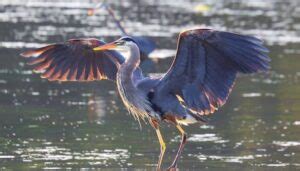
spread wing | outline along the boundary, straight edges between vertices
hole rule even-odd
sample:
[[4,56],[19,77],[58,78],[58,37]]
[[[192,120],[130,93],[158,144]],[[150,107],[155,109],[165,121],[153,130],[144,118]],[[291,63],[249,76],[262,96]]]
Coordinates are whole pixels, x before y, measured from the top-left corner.
[[132,36],[131,38],[136,42],[141,52],[142,53],[146,55],[147,56],[152,52],[154,51],[156,46],[154,41],[147,37],[141,36]]
[[21,54],[24,57],[28,58],[28,64],[33,66],[35,72],[41,72],[41,77],[46,78],[51,81],[55,80],[62,81],[89,81],[107,79],[111,80],[115,80],[117,71],[120,64],[124,62],[124,57],[115,51],[93,51],[93,48],[105,44],[101,41],[96,39],[72,39],[64,43],[54,44],[50,45],[37,49],[25,52]]
[[[216,31],[208,29],[198,29],[186,31],[180,34],[178,41],[177,53],[172,65],[168,71],[159,81],[159,82],[155,88],[155,94],[161,98],[160,99],[171,94],[179,100],[189,109],[199,114],[207,114],[212,113],[226,102],[227,98],[230,93],[235,81],[236,75],[238,72],[245,73],[253,73],[261,71],[267,71],[269,67],[270,58],[266,55],[269,51],[262,45],[262,41],[256,38],[227,32]],[[166,106],[160,106],[163,108]]]

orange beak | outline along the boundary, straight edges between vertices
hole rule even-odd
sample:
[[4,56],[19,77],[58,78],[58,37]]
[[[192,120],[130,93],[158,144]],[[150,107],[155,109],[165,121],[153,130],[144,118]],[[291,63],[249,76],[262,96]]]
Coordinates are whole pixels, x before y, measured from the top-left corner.
[[100,46],[93,48],[94,51],[111,50],[114,49],[118,46],[113,42],[111,43],[110,43]]

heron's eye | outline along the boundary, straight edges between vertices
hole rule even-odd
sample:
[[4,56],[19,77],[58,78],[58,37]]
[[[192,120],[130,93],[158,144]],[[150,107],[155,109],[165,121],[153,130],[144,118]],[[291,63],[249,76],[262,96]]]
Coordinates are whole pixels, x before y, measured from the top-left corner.
[[125,41],[118,41],[117,40],[116,45],[124,45],[125,43]]

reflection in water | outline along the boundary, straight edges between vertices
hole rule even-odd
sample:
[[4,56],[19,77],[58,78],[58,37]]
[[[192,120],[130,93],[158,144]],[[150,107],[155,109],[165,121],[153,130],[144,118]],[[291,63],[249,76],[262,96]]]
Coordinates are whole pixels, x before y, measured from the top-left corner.
[[216,156],[210,155],[212,156],[201,155],[197,155],[199,156],[195,156],[200,160],[202,161],[209,160],[220,160],[224,162],[233,163],[243,163],[244,160],[253,160],[254,158],[255,157],[251,155],[245,156]]
[[[53,146],[48,146],[44,148],[28,148],[24,151],[20,150],[17,150],[14,152],[22,156],[23,160],[30,161],[40,161],[71,160],[75,160],[83,161],[81,160],[95,161],[105,163],[109,160],[124,160],[129,157],[128,154],[128,150],[123,149],[109,150],[103,150],[103,152],[98,152],[98,150],[91,151],[75,152],[71,152],[71,150],[70,149],[60,148]],[[13,156],[6,156],[11,158]]]
[[[17,170],[26,169],[53,169],[104,168],[108,170],[132,169],[141,170],[154,170],[159,152],[158,143],[152,129],[146,124],[141,130],[123,107],[112,83],[106,82],[80,83],[59,83],[42,80],[30,71],[18,54],[28,48],[40,47],[53,42],[61,42],[70,38],[83,37],[95,37],[109,42],[121,35],[106,12],[98,12],[96,16],[88,17],[86,11],[94,5],[88,1],[55,0],[55,3],[43,0],[28,1],[10,0],[0,0],[0,114],[0,168]],[[300,85],[299,55],[300,33],[300,5],[298,0],[269,0],[263,1],[233,0],[223,1],[215,0],[193,1],[179,0],[175,2],[170,0],[160,1],[109,1],[116,11],[116,15],[124,21],[124,25],[131,34],[149,36],[155,40],[159,48],[150,55],[156,64],[155,73],[162,73],[167,70],[175,53],[177,33],[188,27],[203,26],[255,35],[263,39],[271,50],[272,69],[269,73],[247,77],[241,76],[227,104],[211,117],[209,125],[194,125],[188,128],[190,144],[188,143],[179,164],[180,170],[197,170],[201,169],[214,170],[292,170],[300,168],[300,114]],[[167,166],[175,153],[168,150],[177,148],[180,138],[172,127],[163,126],[165,139],[169,140],[165,161]]]
[[280,146],[286,147],[295,146],[300,146],[300,142],[294,141],[273,141],[273,144]]
[[104,118],[103,118],[105,115],[105,106],[107,105],[105,101],[104,101],[102,97],[98,96],[97,96],[94,94],[93,94],[89,97],[88,106],[88,111],[87,116],[88,114],[88,120],[91,122],[95,122],[101,123]]

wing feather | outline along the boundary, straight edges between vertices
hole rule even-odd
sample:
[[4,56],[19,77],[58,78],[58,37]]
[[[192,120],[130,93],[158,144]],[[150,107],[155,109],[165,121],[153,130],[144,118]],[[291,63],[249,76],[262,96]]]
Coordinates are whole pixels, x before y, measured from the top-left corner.
[[[167,103],[160,103],[159,100],[162,101],[164,97],[170,98],[170,93],[175,99],[175,96],[179,96],[183,100],[182,104],[188,109],[199,114],[211,114],[225,103],[234,85],[237,73],[252,73],[262,71],[267,71],[269,68],[270,59],[267,55],[268,49],[264,47],[262,41],[254,37],[241,35],[233,33],[216,31],[208,29],[196,29],[182,32],[178,39],[177,53],[172,65],[168,71],[159,81],[155,87],[155,94],[154,103],[157,103],[162,109],[169,110],[173,108]],[[176,111],[170,111],[172,112],[176,114]]]
[[44,47],[33,50],[28,51],[20,54],[28,59],[28,64],[33,66],[34,70],[42,73],[42,77],[52,81],[56,80],[61,81],[88,81],[99,80],[104,79],[115,80],[117,69],[118,71],[118,66],[124,62],[124,57],[115,51],[101,51],[97,52],[93,51],[93,48],[104,44],[105,43],[101,41],[96,39],[71,39],[65,43],[61,43],[49,45]]

